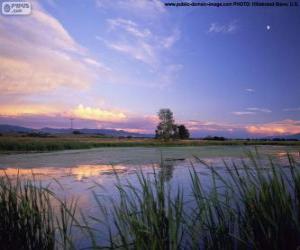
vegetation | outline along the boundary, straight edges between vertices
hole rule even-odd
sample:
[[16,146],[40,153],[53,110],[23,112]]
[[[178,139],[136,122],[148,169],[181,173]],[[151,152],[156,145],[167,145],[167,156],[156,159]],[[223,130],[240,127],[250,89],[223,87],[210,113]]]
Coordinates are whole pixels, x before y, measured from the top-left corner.
[[176,125],[174,119],[172,111],[169,109],[161,109],[158,113],[158,117],[160,121],[155,132],[155,138],[157,139],[161,139],[165,141],[167,141],[171,139],[188,139],[190,135],[188,129],[184,126],[186,125]]
[[198,146],[221,145],[230,145],[234,146],[249,145],[271,145],[300,146],[300,141],[276,141],[254,140],[230,140],[228,139],[224,141],[218,140],[197,140],[193,139],[187,140],[180,140],[164,141],[147,138],[110,138],[99,136],[78,135],[74,136],[68,135],[62,135],[54,137],[41,138],[37,137],[7,136],[5,135],[0,138],[0,152],[4,153],[15,152],[41,152],[76,149],[88,149],[102,147],[160,147],[169,146],[167,147],[176,146]]
[[186,125],[179,125],[178,128],[178,138],[181,139],[189,139],[190,135],[189,130],[184,126]]
[[73,202],[68,206],[66,202],[59,201],[58,206],[58,211],[54,212],[54,206],[53,202],[55,198],[54,194],[46,188],[43,187],[34,180],[28,181],[17,178],[17,180],[11,180],[7,175],[0,177],[0,243],[1,249],[6,250],[16,249],[20,250],[57,249],[68,249],[72,246],[70,230],[72,227],[73,217],[76,206]]
[[[211,171],[211,182],[204,187],[201,178],[194,167],[190,168],[191,188],[191,193],[186,193],[179,187],[169,186],[164,174],[156,174],[154,169],[154,177],[146,176],[140,171],[137,175],[139,182],[138,187],[130,183],[122,184],[117,175],[117,189],[119,193],[119,200],[112,200],[110,205],[95,193],[95,198],[99,206],[99,214],[96,218],[82,213],[82,221],[74,215],[74,206],[68,207],[64,203],[60,203],[60,216],[54,215],[54,210],[50,202],[49,192],[42,188],[33,187],[31,183],[25,183],[23,187],[19,181],[13,182],[6,177],[0,177],[0,211],[1,243],[2,249],[13,249],[9,246],[15,246],[19,249],[53,249],[58,246],[67,249],[76,248],[71,233],[74,226],[79,227],[84,235],[90,239],[90,249],[214,249],[296,249],[300,244],[300,165],[288,156],[289,166],[284,168],[270,160],[269,164],[261,162],[259,155],[251,155],[248,161],[244,161],[239,164],[225,164],[226,175],[222,172],[198,159],[196,159]],[[102,224],[101,230],[94,227],[95,223]],[[161,168],[166,167],[162,163]]]
[[213,136],[214,137],[210,136],[205,137],[202,139],[206,140],[211,140],[220,141],[224,141],[227,139],[225,137]]
[[174,122],[173,113],[170,109],[160,109],[160,110],[158,113],[159,123],[155,132],[155,138],[162,139],[166,141],[167,141],[174,137],[174,136],[176,132],[176,126]]

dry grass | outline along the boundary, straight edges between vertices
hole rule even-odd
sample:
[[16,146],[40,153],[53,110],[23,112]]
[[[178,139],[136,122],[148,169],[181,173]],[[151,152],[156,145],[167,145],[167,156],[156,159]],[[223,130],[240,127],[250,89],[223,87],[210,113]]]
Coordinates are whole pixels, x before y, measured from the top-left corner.
[[0,137],[0,152],[12,152],[16,151],[20,152],[35,151],[43,152],[44,151],[51,151],[75,149],[86,149],[100,147],[136,147],[141,146],[145,147],[174,146],[198,146],[221,145],[273,145],[296,146],[300,146],[300,141],[262,141],[250,140],[252,141],[242,140],[210,141],[202,140],[177,140],[165,142],[149,138],[105,138],[97,136],[79,135],[58,135],[51,137],[45,137],[45,138],[14,135]]

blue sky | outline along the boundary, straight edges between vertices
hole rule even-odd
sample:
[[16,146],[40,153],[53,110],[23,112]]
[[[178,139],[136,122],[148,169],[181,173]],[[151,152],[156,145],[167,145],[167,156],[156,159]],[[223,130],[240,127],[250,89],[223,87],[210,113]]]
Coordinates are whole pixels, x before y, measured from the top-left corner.
[[33,127],[69,127],[68,117],[75,117],[75,127],[90,127],[124,129],[130,131],[151,133],[157,122],[156,114],[159,109],[167,107],[173,111],[177,121],[186,124],[195,136],[212,135],[222,135],[235,137],[246,136],[257,137],[259,136],[300,133],[300,16],[299,7],[269,7],[257,8],[225,7],[221,8],[197,7],[165,7],[164,1],[154,0],[115,0],[65,1],[49,0],[40,2],[32,1],[32,14],[28,16],[0,16],[0,67],[1,71],[0,86],[0,122]]

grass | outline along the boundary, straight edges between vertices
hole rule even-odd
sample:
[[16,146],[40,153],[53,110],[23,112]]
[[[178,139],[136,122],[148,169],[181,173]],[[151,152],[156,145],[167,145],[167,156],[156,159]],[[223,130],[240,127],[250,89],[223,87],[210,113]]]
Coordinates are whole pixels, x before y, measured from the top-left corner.
[[[43,187],[34,180],[22,180],[18,178],[12,181],[7,175],[0,178],[0,243],[1,249],[5,250],[16,249],[20,250],[57,249],[70,249],[72,236],[69,229],[72,227],[73,217],[75,206],[73,202],[69,205],[65,202],[59,201],[51,191]],[[54,199],[56,199],[58,206],[54,206]]]
[[[53,195],[46,189],[39,187],[33,187],[31,182],[21,185],[19,181],[13,182],[6,177],[1,177],[0,186],[0,228],[1,246],[15,246],[22,246],[18,249],[54,249],[58,246],[67,249],[77,248],[72,238],[72,227],[79,228],[87,241],[90,249],[272,249],[297,249],[300,245],[300,164],[287,154],[288,166],[277,164],[271,158],[268,163],[262,161],[257,153],[250,156],[248,160],[230,164],[224,163],[225,167],[222,171],[196,159],[211,171],[211,180],[209,186],[203,186],[201,176],[197,172],[197,168],[192,166],[189,171],[190,177],[191,193],[187,193],[179,187],[169,185],[164,174],[157,174],[154,168],[154,174],[145,176],[142,171],[137,173],[138,185],[122,181],[116,173],[119,200],[110,199],[110,204],[95,192],[94,196],[99,208],[99,213],[95,216],[81,213],[79,217],[75,215],[76,203],[66,206],[66,202],[59,202],[60,209],[54,213],[53,203],[49,202],[49,195]],[[96,230],[95,224],[102,225]],[[167,167],[162,164],[161,168]]]
[[94,136],[78,135],[62,135],[54,137],[47,137],[43,138],[35,137],[9,136],[0,136],[0,152],[4,153],[15,152],[41,152],[65,150],[78,149],[86,149],[104,147],[137,147],[142,146],[142,147],[185,146],[198,146],[221,145],[233,145],[237,146],[244,145],[271,145],[300,146],[300,141],[277,141],[235,140],[218,141],[204,140],[177,140],[168,142],[164,142],[153,139],[140,139],[136,138],[130,139],[125,138],[121,139],[117,138],[98,138]]

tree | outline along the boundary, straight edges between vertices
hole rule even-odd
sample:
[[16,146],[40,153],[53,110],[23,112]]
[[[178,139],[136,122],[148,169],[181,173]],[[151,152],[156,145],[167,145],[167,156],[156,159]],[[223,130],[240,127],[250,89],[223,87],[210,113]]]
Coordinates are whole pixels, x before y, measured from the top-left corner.
[[177,125],[178,131],[178,135],[179,139],[188,139],[190,136],[189,130],[184,126],[186,125],[179,125],[178,127]]
[[160,121],[155,132],[155,137],[160,139],[167,140],[173,138],[174,134],[175,134],[174,129],[176,126],[174,122],[173,114],[171,110],[169,109],[160,109],[158,113],[158,117]]

